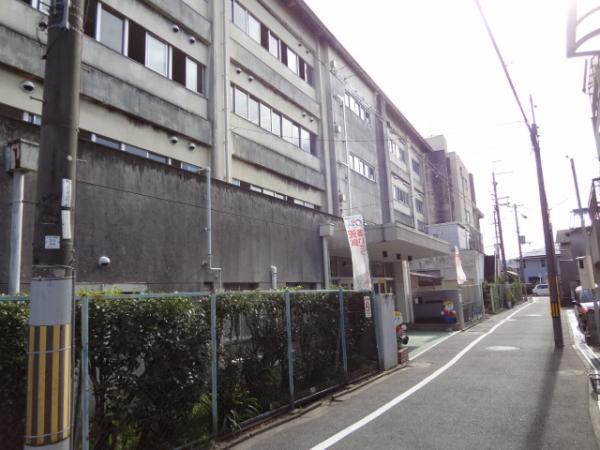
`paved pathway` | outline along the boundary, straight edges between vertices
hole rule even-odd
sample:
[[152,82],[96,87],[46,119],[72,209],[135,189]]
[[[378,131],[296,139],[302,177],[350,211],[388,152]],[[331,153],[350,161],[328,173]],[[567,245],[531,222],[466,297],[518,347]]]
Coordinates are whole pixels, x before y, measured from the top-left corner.
[[[458,333],[438,344],[411,361],[408,367],[325,404],[297,419],[245,441],[235,448],[286,449],[335,448],[370,449],[599,449],[590,416],[587,369],[573,347],[566,316],[563,321],[565,348],[561,351],[554,350],[547,298],[539,298],[532,302],[494,317],[462,333]],[[597,410],[592,416],[597,420]]]

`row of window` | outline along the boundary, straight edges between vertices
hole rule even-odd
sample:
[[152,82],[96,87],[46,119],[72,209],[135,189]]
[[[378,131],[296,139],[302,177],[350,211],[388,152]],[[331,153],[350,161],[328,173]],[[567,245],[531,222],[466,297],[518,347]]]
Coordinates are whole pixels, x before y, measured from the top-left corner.
[[233,109],[234,113],[252,122],[267,131],[281,138],[308,153],[316,154],[316,138],[314,134],[299,125],[269,106],[260,101],[238,87],[232,85]]
[[26,3],[41,12],[48,15],[50,10],[51,2],[50,0],[22,0]]
[[407,159],[406,145],[404,141],[392,134],[390,134],[389,147],[389,153],[396,158],[402,162],[406,163]]
[[365,121],[369,121],[370,116],[368,112],[364,106],[351,95],[347,91],[345,94],[345,106],[356,114],[361,120]]
[[410,206],[410,194],[398,186],[394,185],[393,186],[393,199],[402,203],[406,205],[406,206]]
[[89,139],[90,141],[102,146],[122,151],[144,158],[185,170],[191,172],[198,173],[201,169],[201,167],[174,159],[128,144],[124,143],[92,133],[80,132],[80,137]]
[[423,200],[416,198],[415,201],[415,208],[418,213],[423,214],[424,214],[424,205]]
[[314,75],[313,68],[303,59],[279,38],[267,27],[256,19],[250,12],[236,1],[231,0],[231,21],[280,61],[284,64],[298,76],[312,86],[314,86]]
[[301,200],[295,198],[290,196],[273,191],[269,189],[258,186],[242,181],[238,179],[232,179],[232,183],[238,186],[252,191],[261,193],[268,196],[276,198],[298,205],[313,209],[319,210],[320,206]]
[[350,159],[349,164],[352,169],[370,180],[375,181],[375,171],[373,167],[360,158],[354,155],[350,155]]
[[156,72],[180,84],[193,91],[200,93],[205,93],[205,67],[175,47],[170,45],[149,32],[141,26],[103,4],[94,0],[89,0],[88,13],[85,18],[84,29],[85,33],[110,48],[142,64]]

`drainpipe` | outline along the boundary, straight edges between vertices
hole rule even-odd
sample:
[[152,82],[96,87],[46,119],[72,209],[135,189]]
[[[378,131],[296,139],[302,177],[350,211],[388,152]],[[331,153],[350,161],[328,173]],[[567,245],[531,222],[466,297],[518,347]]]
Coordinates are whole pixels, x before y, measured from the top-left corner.
[[21,264],[22,240],[23,209],[24,189],[24,183],[25,173],[16,169],[13,173],[13,188],[10,245],[9,277],[8,284],[8,294],[14,294],[20,292]]
[[343,121],[344,141],[344,147],[346,159],[346,172],[348,191],[348,208],[342,208],[342,216],[343,214],[344,209],[347,209],[347,215],[352,214],[352,197],[350,179],[351,172],[350,169],[350,156],[348,147],[347,128],[346,107],[345,102],[345,98],[338,94],[334,97],[341,102],[342,110]]
[[230,155],[229,136],[229,95],[230,91],[229,80],[229,63],[228,40],[227,25],[228,27],[227,12],[227,2],[223,2],[222,7],[223,15],[222,13],[223,53],[223,71],[224,84],[223,88],[224,106],[224,141],[225,163],[226,182],[231,183]]
[[211,274],[215,274],[218,281],[216,290],[222,290],[222,268],[214,267],[212,265],[212,209],[211,186],[211,170],[209,166],[201,170],[205,173],[206,179],[206,225],[205,229],[207,238],[207,258],[203,263],[203,264]]
[[271,288],[274,290],[278,289],[277,288],[278,281],[277,279],[277,275],[278,273],[277,268],[275,265],[271,265],[270,267],[271,281]]
[[7,172],[12,174],[13,178],[11,216],[10,248],[9,253],[9,267],[8,294],[15,294],[21,291],[20,281],[21,277],[22,249],[24,184],[26,171],[36,171],[38,166],[38,161],[39,147],[37,143],[31,142],[22,139],[18,139],[9,143],[5,150],[5,168]]

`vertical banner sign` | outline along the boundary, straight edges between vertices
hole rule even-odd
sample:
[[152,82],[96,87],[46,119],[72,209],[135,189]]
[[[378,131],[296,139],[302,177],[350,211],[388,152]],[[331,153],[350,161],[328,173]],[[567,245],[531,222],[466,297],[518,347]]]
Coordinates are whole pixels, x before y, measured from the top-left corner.
[[457,282],[460,286],[466,282],[466,276],[464,271],[462,267],[462,263],[460,258],[460,254],[458,249],[455,245],[455,262],[456,268]]
[[372,290],[372,287],[366,241],[366,237],[362,215],[344,216],[344,223],[351,252],[353,271],[353,282],[355,290]]

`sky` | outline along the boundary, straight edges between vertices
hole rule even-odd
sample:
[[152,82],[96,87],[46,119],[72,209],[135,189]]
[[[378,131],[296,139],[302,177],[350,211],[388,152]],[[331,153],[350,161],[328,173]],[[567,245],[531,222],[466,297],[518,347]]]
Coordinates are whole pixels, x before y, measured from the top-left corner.
[[[397,106],[423,137],[445,134],[449,151],[457,152],[474,177],[477,202],[485,217],[480,223],[487,254],[493,253],[495,239],[492,202],[492,171],[497,172],[498,194],[506,202],[520,204],[520,228],[528,243],[522,247],[524,252],[545,247],[534,158],[527,129],[473,0],[371,0],[367,3],[357,0],[305,0],[329,29]],[[599,166],[592,128],[589,97],[582,92],[584,77],[584,58],[566,58],[566,21],[568,1],[528,0],[480,0],[525,110],[531,121],[530,94],[534,100],[536,121],[539,129],[546,189],[554,236],[557,230],[577,226],[580,221],[570,213],[578,205],[568,156],[574,158],[583,205],[587,207],[592,179],[599,176]],[[513,207],[500,207],[507,259],[519,256]]]

